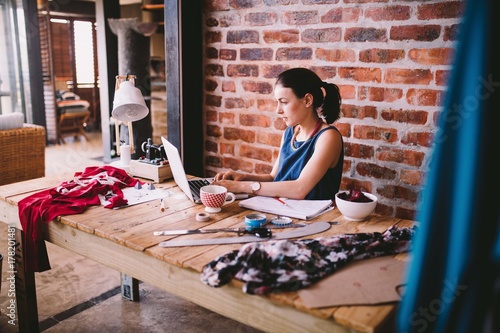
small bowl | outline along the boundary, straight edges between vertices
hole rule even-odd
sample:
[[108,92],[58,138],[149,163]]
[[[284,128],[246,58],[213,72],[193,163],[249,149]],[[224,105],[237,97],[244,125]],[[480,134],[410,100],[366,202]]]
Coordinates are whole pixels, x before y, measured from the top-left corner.
[[364,195],[372,200],[372,202],[355,202],[341,199],[338,195],[342,192],[340,192],[335,195],[335,201],[336,205],[339,210],[347,220],[354,221],[362,221],[367,217],[375,210],[377,203],[377,197],[370,193],[362,192]]

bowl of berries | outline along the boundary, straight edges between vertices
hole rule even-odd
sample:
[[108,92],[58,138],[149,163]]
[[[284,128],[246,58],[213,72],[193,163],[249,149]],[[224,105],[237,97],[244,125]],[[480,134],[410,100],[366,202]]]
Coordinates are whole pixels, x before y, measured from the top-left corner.
[[377,197],[371,193],[363,192],[360,190],[355,189],[347,192],[338,192],[335,196],[335,204],[339,210],[347,220],[354,221],[362,221],[367,217],[374,211],[377,204]]

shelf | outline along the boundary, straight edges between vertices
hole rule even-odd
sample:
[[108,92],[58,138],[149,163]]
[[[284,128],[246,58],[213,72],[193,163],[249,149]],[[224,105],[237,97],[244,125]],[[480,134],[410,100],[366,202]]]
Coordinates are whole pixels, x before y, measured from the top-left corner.
[[154,11],[163,10],[164,8],[164,4],[144,4],[146,5],[142,5],[141,9],[147,11]]

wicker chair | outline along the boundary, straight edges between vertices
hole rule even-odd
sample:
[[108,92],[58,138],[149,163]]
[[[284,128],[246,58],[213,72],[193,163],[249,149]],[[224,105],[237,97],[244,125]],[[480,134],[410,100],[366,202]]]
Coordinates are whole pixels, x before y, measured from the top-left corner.
[[0,146],[3,151],[0,160],[0,185],[8,184],[45,176],[45,157],[46,139],[45,128],[41,126],[29,124],[24,124],[22,128],[4,130],[0,130]]

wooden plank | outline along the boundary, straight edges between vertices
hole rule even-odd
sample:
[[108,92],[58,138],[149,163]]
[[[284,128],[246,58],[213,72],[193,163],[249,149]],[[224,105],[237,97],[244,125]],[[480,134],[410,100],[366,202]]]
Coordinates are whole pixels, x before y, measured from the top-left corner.
[[334,314],[334,319],[339,323],[345,326],[360,332],[372,333],[377,332],[376,328],[383,325],[387,317],[389,317],[394,310],[395,312],[395,305],[380,305],[378,306],[360,306],[340,307]]
[[199,273],[191,270],[177,267],[166,262],[158,260],[142,252],[133,250],[106,239],[95,236],[54,221],[47,228],[47,240],[57,245],[94,260],[171,293],[186,299],[220,314],[256,328],[266,331],[306,332],[349,332],[347,329],[330,320],[315,317],[293,308],[274,303],[268,297],[244,295],[240,289],[229,286],[218,288],[211,288],[201,283],[199,279]]

